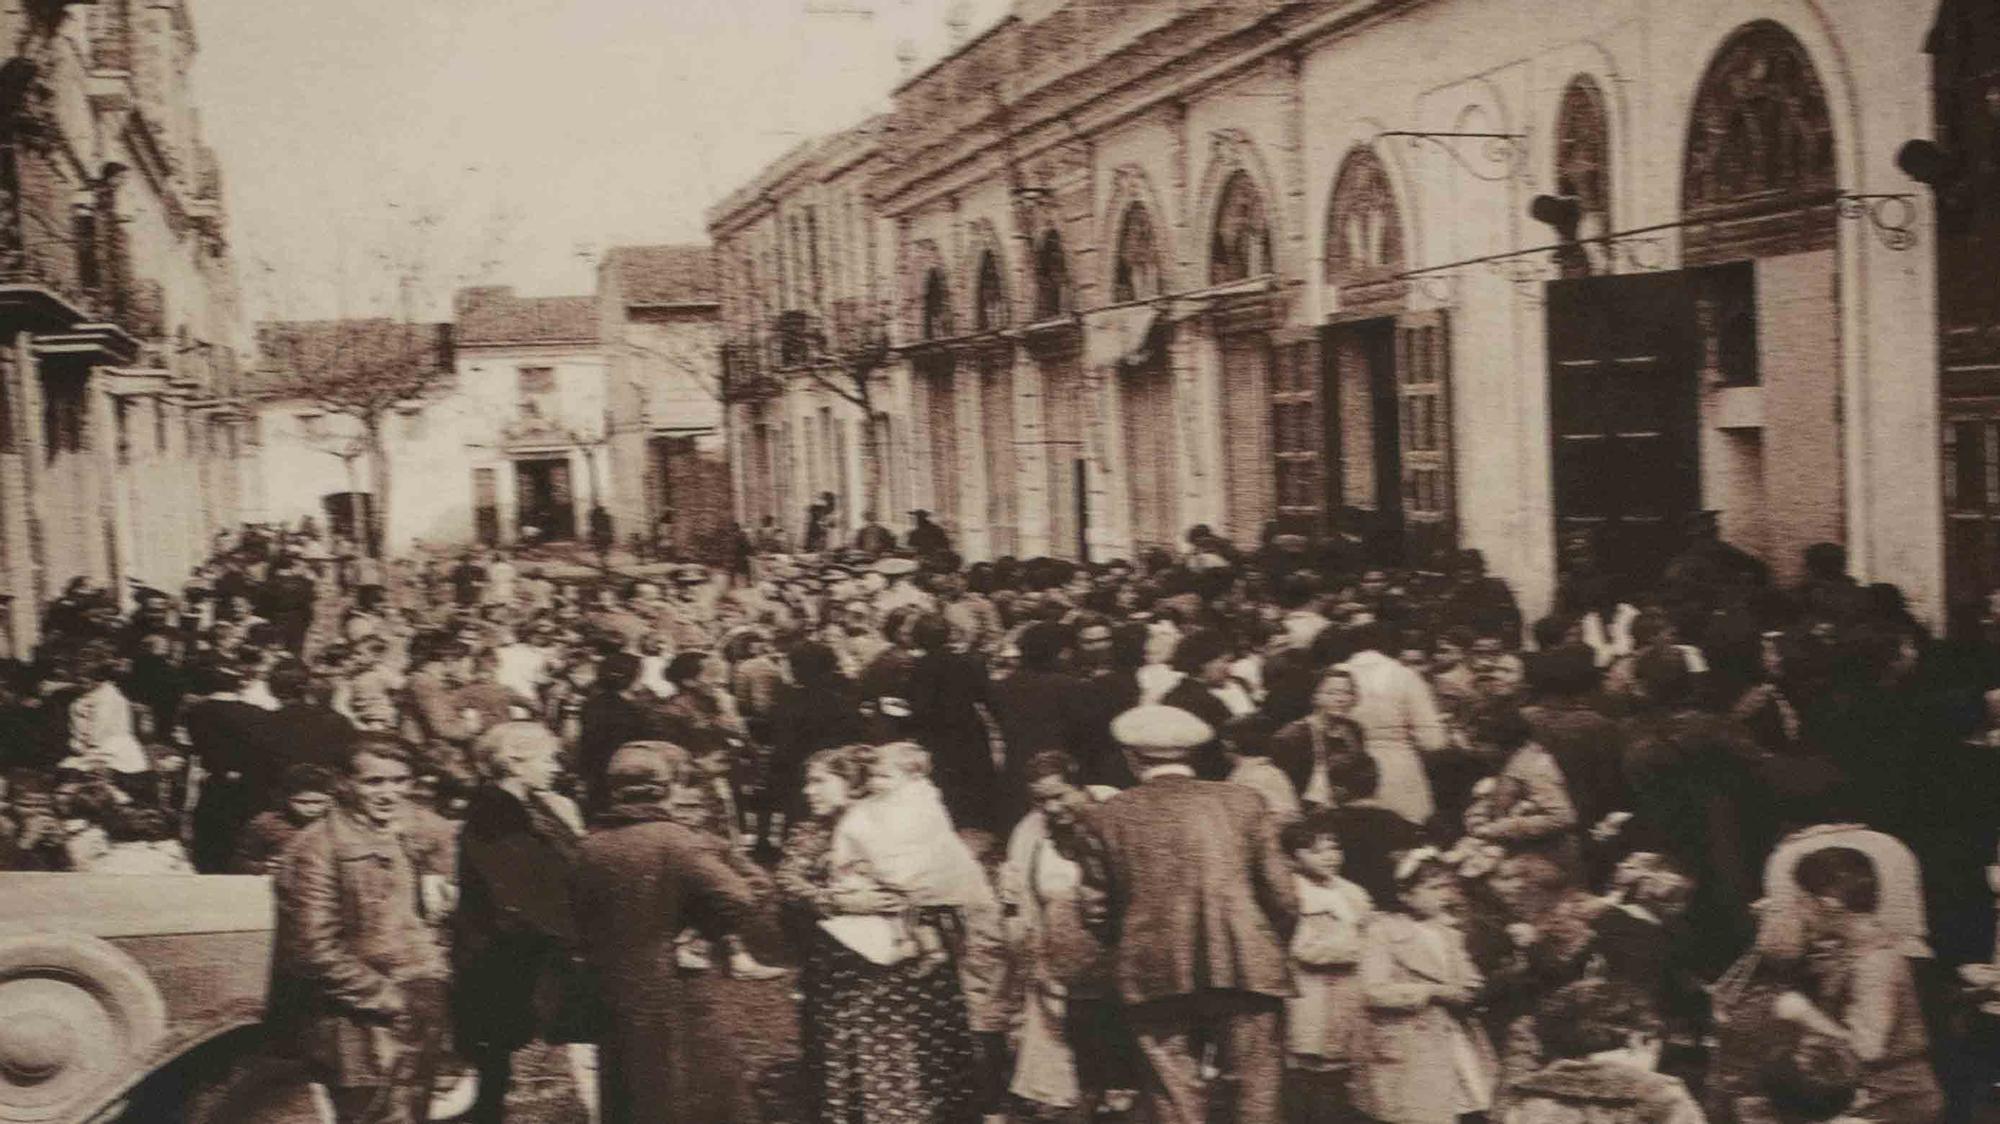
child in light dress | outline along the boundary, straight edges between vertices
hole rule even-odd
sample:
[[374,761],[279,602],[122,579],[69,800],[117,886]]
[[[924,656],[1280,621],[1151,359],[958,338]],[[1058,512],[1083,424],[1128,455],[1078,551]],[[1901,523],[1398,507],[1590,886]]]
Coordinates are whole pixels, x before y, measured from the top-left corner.
[[1339,876],[1343,861],[1335,816],[1323,808],[1285,825],[1279,840],[1293,861],[1300,916],[1289,947],[1298,994],[1287,1001],[1288,1064],[1315,1100],[1343,1096],[1351,1068],[1362,1060],[1368,1028],[1368,1009],[1359,973],[1364,927],[1374,907],[1366,890]]

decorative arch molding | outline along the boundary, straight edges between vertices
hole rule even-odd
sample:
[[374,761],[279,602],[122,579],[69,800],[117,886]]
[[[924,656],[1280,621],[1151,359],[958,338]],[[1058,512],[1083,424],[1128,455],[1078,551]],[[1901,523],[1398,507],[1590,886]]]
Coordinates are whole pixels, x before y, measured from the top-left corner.
[[910,243],[908,285],[908,326],[911,339],[918,341],[947,338],[954,334],[960,318],[954,302],[949,269],[936,241],[925,239]]
[[1359,143],[1349,148],[1337,171],[1328,197],[1323,257],[1325,282],[1334,288],[1343,310],[1403,303],[1408,286],[1399,276],[1410,268],[1410,236],[1387,164],[1372,144]]
[[1112,303],[1118,303],[1156,299],[1168,291],[1162,267],[1159,226],[1144,203],[1134,200],[1123,208],[1112,242],[1112,273],[1110,289]]
[[1175,260],[1171,219],[1147,172],[1137,164],[1125,164],[1112,173],[1107,205],[1103,213],[1099,245],[1107,248],[1103,291],[1115,295],[1118,289],[1120,264],[1119,249],[1127,218],[1136,206],[1150,224],[1154,257],[1152,268],[1161,294],[1175,289],[1173,275]]
[[1212,248],[1221,210],[1226,203],[1225,192],[1234,183],[1242,183],[1254,191],[1255,199],[1261,210],[1271,253],[1268,258],[1269,272],[1280,272],[1279,262],[1275,255],[1286,242],[1277,221],[1277,181],[1255,141],[1243,129],[1220,129],[1211,134],[1210,154],[1197,197],[1202,200],[1193,234],[1198,238],[1203,282],[1213,284],[1215,273]]
[[1559,253],[1557,263],[1565,276],[1612,271],[1612,257],[1606,244],[1591,241],[1615,230],[1616,186],[1613,158],[1611,103],[1603,85],[1589,73],[1579,73],[1568,79],[1559,96],[1553,136],[1551,183],[1554,194],[1577,201],[1574,226],[1566,226],[1558,233],[1576,242]]
[[1008,326],[1013,320],[1008,261],[1005,244],[993,222],[979,218],[968,225],[966,238],[967,256],[964,275],[959,287],[967,296],[970,315],[969,328],[976,332],[992,331]]
[[1074,288],[1069,263],[1069,253],[1060,227],[1052,225],[1041,231],[1033,243],[1031,256],[1032,280],[1033,320],[1037,322],[1049,321],[1066,315],[1075,309]]
[[1838,238],[1836,210],[1842,179],[1852,171],[1840,118],[1849,108],[1836,83],[1844,71],[1827,72],[1820,60],[1839,61],[1808,46],[1808,36],[1776,18],[1762,17],[1736,22],[1706,59],[1683,107],[1686,133],[1681,151],[1680,206],[1684,222],[1683,260],[1687,265],[1833,248]]

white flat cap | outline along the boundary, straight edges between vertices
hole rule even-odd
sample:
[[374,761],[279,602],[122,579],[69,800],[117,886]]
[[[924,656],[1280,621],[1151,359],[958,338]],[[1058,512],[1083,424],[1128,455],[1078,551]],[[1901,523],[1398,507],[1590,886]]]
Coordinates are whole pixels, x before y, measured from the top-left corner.
[[1115,740],[1145,758],[1184,758],[1189,751],[1214,739],[1215,732],[1209,725],[1188,711],[1172,706],[1154,704],[1135,707],[1120,714],[1111,724],[1110,731]]

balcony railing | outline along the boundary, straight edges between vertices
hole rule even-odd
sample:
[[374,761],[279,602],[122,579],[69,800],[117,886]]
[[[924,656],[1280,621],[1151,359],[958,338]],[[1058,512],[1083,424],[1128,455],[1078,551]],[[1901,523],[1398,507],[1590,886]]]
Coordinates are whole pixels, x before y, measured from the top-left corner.
[[722,397],[725,402],[738,402],[758,400],[777,396],[782,391],[782,383],[766,371],[762,356],[763,345],[756,341],[724,343],[722,350]]

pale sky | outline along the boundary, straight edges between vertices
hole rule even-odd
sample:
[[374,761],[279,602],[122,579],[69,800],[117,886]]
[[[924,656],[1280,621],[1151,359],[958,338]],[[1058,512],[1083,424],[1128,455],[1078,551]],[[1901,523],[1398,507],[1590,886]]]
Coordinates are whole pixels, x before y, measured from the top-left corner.
[[593,283],[588,253],[613,244],[701,240],[703,209],[792,146],[883,109],[899,74],[897,44],[909,40],[921,66],[947,49],[947,13],[960,3],[974,32],[1005,13],[1006,0],[189,0],[201,46],[195,85],[206,132],[221,159],[235,244],[251,316],[355,314],[393,303],[378,252],[392,242],[404,254],[418,237],[406,216],[425,210],[443,215],[422,252],[430,288],[476,278],[533,293],[585,293]]

